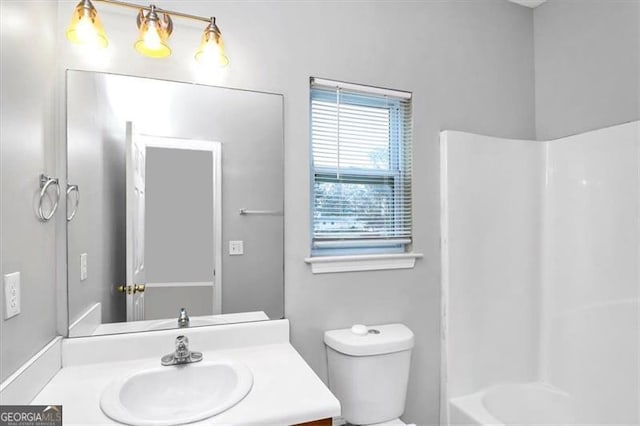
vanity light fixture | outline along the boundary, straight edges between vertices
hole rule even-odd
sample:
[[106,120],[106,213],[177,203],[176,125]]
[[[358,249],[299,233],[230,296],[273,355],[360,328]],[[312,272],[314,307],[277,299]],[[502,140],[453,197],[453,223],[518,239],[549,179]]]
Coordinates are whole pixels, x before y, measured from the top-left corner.
[[224,45],[221,33],[216,24],[216,18],[212,17],[210,22],[205,29],[202,38],[200,46],[195,55],[195,59],[200,63],[217,65],[224,68],[229,62],[224,50]]
[[[228,66],[229,60],[225,52],[221,32],[214,17],[207,18],[200,16],[162,9],[154,5],[144,6],[118,0],[94,0],[92,1],[138,10],[137,23],[139,31],[134,47],[140,54],[153,58],[161,58],[168,57],[171,53],[171,49],[168,44],[168,39],[173,30],[173,24],[172,17],[179,17],[208,23],[202,37],[200,45],[195,55],[197,61],[206,64],[213,64],[220,67]],[[95,8],[90,0],[80,0],[74,10],[70,24],[66,32],[67,37],[72,43],[99,48],[105,48],[108,44],[108,40]]]
[[134,48],[142,55],[153,58],[162,58],[170,56],[171,50],[167,43],[167,39],[171,35],[173,28],[173,23],[170,16],[166,13],[162,14],[162,19],[160,19],[156,11],[156,6],[151,5],[149,11],[145,13],[145,9],[140,9],[137,18],[137,25],[139,29],[139,35],[138,40],[134,43]]
[[98,16],[97,11],[90,0],[81,0],[76,6],[72,15],[71,21],[66,31],[67,38],[72,42],[79,45],[96,48],[106,48],[108,44],[108,40],[101,22]]

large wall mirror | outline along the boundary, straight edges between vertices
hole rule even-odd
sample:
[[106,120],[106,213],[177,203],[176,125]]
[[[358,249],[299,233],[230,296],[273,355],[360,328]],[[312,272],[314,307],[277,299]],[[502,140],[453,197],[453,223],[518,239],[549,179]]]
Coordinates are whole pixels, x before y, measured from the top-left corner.
[[283,318],[283,99],[280,95],[119,75],[71,70],[67,72],[67,166],[68,192],[67,256],[69,336],[81,336]]

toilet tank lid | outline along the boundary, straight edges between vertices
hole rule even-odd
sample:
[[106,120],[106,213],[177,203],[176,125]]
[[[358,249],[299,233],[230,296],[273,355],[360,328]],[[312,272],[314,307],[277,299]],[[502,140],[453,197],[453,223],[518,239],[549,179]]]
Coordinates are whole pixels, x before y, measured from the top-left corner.
[[407,350],[411,349],[414,345],[414,334],[408,327],[403,324],[388,324],[386,325],[369,326],[367,334],[354,333],[353,328],[341,329],[326,331],[324,335],[324,340],[325,344],[338,352],[348,355],[355,356],[361,356],[385,354]]

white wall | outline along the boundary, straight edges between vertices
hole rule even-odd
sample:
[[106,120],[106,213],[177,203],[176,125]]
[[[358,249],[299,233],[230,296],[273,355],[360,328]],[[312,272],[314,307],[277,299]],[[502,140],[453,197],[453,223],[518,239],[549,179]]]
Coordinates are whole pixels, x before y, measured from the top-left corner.
[[640,2],[636,0],[549,0],[534,10],[536,135],[539,140],[552,139],[640,119]]
[[[55,176],[55,152],[57,139],[56,80],[56,3],[48,1],[13,2],[4,0],[0,4],[1,81],[0,114],[1,205],[0,209],[1,243],[1,274],[19,271],[21,275],[22,314],[4,321],[4,291],[0,291],[1,320],[0,328],[2,355],[0,359],[0,382],[8,376],[56,335],[55,248],[55,220],[40,224],[35,213],[39,187],[38,176],[42,171]],[[37,28],[37,49],[32,28]]]
[[534,141],[502,139],[458,132],[444,132],[442,146],[445,159],[442,166],[444,218],[443,241],[443,284],[448,294],[446,349],[448,353],[446,364],[448,382],[446,390],[450,398],[469,394],[496,383],[532,381],[537,375],[539,350],[541,237],[541,194],[544,170],[543,145]]
[[542,378],[568,392],[572,396],[576,412],[576,422],[582,424],[635,424],[639,422],[640,378],[639,353],[640,331],[638,303],[640,278],[638,272],[640,225],[640,189],[639,174],[640,121],[548,142],[543,264],[544,284],[543,290]]

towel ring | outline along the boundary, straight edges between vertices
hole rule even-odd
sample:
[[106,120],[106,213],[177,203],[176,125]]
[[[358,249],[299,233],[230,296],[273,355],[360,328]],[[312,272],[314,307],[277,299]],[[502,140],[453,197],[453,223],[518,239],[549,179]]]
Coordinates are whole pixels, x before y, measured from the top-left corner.
[[69,196],[72,192],[76,191],[75,203],[72,211],[70,215],[66,217],[68,222],[70,222],[75,216],[77,212],[79,204],[79,189],[78,185],[73,185],[69,184],[68,183],[66,192],[67,202],[69,197]]
[[[41,174],[39,178],[41,191],[40,191],[38,207],[38,216],[41,221],[46,222],[50,220],[54,215],[57,209],[60,197],[60,193],[59,180],[56,178],[48,176]],[[55,185],[56,191],[56,195],[54,204],[49,214],[45,215],[43,211],[43,201],[48,189],[51,185]]]

